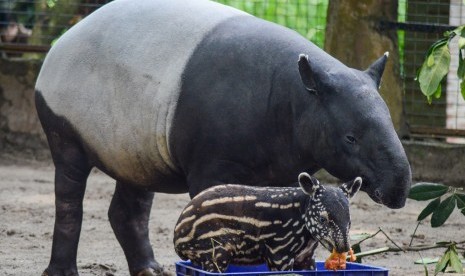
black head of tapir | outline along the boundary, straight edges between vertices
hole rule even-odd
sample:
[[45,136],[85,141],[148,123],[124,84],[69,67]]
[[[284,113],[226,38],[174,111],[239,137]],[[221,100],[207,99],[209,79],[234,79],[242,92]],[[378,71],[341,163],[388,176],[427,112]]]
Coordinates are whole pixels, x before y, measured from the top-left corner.
[[334,250],[339,253],[343,253],[349,251],[350,247],[349,234],[351,223],[349,208],[349,201],[359,190],[362,184],[362,180],[359,176],[353,180],[343,184],[339,187],[322,186],[317,179],[305,173],[301,173],[298,178],[299,183],[302,189],[309,197],[306,207],[305,214],[305,224],[311,235],[326,247],[330,251]]
[[305,112],[301,115],[300,138],[305,145],[305,139],[311,138],[312,143],[306,143],[309,152],[313,152],[313,160],[331,174],[345,181],[361,176],[364,184],[362,188],[375,202],[381,203],[391,208],[400,208],[404,206],[411,183],[411,170],[405,152],[394,128],[389,111],[378,91],[388,54],[386,53],[365,71],[348,68],[339,62],[327,65],[315,64],[305,55],[299,55],[298,66],[301,80],[303,84],[303,89],[308,95],[306,103],[312,105],[311,112]]

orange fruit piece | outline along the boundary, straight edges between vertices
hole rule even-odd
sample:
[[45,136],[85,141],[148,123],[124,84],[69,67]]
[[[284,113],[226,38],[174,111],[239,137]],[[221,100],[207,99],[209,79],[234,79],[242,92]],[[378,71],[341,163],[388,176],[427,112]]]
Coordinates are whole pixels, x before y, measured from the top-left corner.
[[[346,253],[337,253],[334,248],[333,250],[329,257],[326,259],[325,264],[325,269],[330,270],[342,270],[346,269]],[[356,261],[356,257],[352,248],[350,248],[349,252],[350,262],[352,262]]]
[[346,253],[337,253],[334,248],[333,251],[329,257],[325,262],[325,269],[330,270],[336,270],[345,269],[346,267]]
[[355,262],[357,258],[356,257],[352,248],[350,248],[349,253],[350,258],[350,262]]

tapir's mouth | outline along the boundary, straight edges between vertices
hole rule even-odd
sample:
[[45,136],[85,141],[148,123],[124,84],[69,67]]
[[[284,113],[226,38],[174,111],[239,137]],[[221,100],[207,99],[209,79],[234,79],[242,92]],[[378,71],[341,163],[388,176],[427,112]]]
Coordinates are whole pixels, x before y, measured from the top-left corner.
[[380,189],[372,189],[372,183],[366,176],[362,175],[362,183],[361,190],[366,192],[373,201],[379,204],[383,204],[382,196],[380,191],[378,190]]
[[320,240],[321,244],[330,252],[332,252],[335,247],[335,246],[332,241],[329,240],[325,238]]
[[377,194],[375,190],[374,192],[368,192],[368,194],[372,200],[379,204],[381,204],[385,205],[380,194]]
[[401,208],[405,206],[405,201],[399,200],[390,200],[385,197],[378,189],[377,189],[372,192],[369,192],[368,194],[372,200],[379,204],[381,204],[391,209],[397,209]]

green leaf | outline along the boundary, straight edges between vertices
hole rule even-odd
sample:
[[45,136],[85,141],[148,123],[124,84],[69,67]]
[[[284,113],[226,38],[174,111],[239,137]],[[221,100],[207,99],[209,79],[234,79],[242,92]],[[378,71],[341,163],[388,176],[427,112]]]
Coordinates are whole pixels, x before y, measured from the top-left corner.
[[423,183],[418,183],[412,186],[409,193],[408,197],[412,199],[421,201],[422,200],[426,200],[433,199],[439,197],[443,195],[448,191],[449,187],[442,184],[422,182]]
[[[460,49],[459,54],[459,63],[457,71],[457,75],[459,79],[463,80],[463,79],[465,75],[465,60],[463,58],[462,52]],[[465,41],[465,38],[464,39]]]
[[460,84],[461,90],[461,94],[464,100],[465,98],[465,80],[462,80]]
[[426,96],[430,96],[434,94],[438,89],[440,83],[444,77],[448,72],[450,64],[450,53],[447,42],[442,45],[440,45],[433,49],[430,55],[427,56],[427,60],[423,63],[418,79],[422,93]]
[[437,90],[434,94],[434,96],[433,94],[434,98],[439,99],[441,95],[442,89],[441,83],[440,85],[439,83]]
[[460,26],[455,29],[451,31],[450,32],[450,33],[454,33],[454,35],[464,36],[465,26],[465,25],[462,25]]
[[432,44],[428,50],[427,54],[425,55],[427,56],[431,55],[431,54],[436,48],[441,47],[448,44],[448,42],[449,40],[448,37],[441,39]]
[[451,267],[455,270],[455,272],[459,273],[463,273],[463,267],[458,255],[456,251],[455,250],[451,250],[450,253],[450,263]]
[[465,47],[465,39],[464,37],[460,37],[458,41],[458,45],[459,49],[464,49]]
[[450,260],[450,251],[449,248],[441,258],[439,262],[437,264],[435,268],[435,275],[436,275],[440,272],[444,271],[448,264]]
[[434,57],[433,55],[429,55],[427,59],[427,66],[429,67],[433,66],[435,62]]
[[440,204],[433,213],[431,220],[431,226],[434,227],[438,227],[444,224],[444,223],[450,215],[454,209],[455,207],[455,198],[454,196],[450,196],[440,203]]
[[417,219],[417,221],[420,221],[426,218],[427,217],[436,210],[436,209],[440,204],[441,201],[439,197],[429,203],[422,211],[419,215]]
[[465,207],[465,194],[460,194],[456,193],[455,195],[454,193],[455,199],[456,197],[457,205],[458,209],[464,209]]
[[435,258],[423,258],[418,260],[413,263],[417,264],[430,264],[437,263],[439,262],[439,258],[437,257]]

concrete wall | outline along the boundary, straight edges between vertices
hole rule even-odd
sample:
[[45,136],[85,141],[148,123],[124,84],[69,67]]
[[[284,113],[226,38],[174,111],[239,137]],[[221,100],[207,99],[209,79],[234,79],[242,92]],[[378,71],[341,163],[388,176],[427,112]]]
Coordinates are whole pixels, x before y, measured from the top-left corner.
[[[403,140],[402,142],[410,163],[412,171],[413,182],[429,182],[442,183],[451,186],[465,188],[465,179],[464,175],[465,167],[465,144],[453,144],[437,142],[431,142],[411,141]],[[340,181],[330,175],[325,171],[319,171],[316,176],[330,183],[339,183]]]
[[34,102],[34,91],[35,81],[41,65],[40,61],[27,61],[0,59],[0,152],[20,151],[21,152],[33,152],[38,150],[42,150],[47,147],[45,137],[37,117]]

